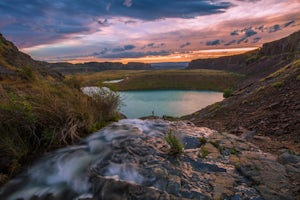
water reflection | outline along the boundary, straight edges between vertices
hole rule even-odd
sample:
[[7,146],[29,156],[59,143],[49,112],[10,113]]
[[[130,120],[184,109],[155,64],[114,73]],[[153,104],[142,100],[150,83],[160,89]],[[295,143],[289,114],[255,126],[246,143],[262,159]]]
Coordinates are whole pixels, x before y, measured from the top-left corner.
[[151,116],[153,111],[155,116],[160,116],[166,115],[170,116],[179,117],[183,115],[190,114],[198,110],[223,99],[222,93],[218,92],[204,91],[193,91],[171,90],[160,90],[156,91],[134,91],[120,92],[120,95],[123,101],[124,106],[121,106],[120,111],[125,114],[129,118],[139,118],[145,116]]

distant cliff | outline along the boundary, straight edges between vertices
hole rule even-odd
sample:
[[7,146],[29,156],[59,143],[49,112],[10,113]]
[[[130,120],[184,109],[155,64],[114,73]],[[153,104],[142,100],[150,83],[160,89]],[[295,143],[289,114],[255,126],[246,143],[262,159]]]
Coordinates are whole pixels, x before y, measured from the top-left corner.
[[130,62],[127,64],[123,64],[119,62],[90,62],[86,63],[75,64],[67,63],[55,63],[51,64],[51,67],[56,70],[64,74],[85,73],[92,72],[96,72],[108,70],[149,70],[153,69],[150,64],[135,62]]
[[292,60],[297,57],[299,57],[300,49],[300,31],[298,31],[285,38],[279,40],[264,44],[261,48],[253,51],[238,55],[221,57],[217,58],[203,59],[199,59],[191,61],[186,69],[214,69],[225,70],[245,74],[251,76],[262,77],[284,66]]

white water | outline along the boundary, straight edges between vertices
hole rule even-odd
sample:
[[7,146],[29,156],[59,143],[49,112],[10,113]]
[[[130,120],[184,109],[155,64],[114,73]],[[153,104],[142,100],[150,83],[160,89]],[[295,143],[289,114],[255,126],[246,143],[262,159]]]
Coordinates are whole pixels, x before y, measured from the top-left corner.
[[[21,187],[7,198],[7,200],[14,200],[19,198],[28,199],[35,195],[41,198],[48,193],[50,193],[57,198],[63,198],[63,192],[67,189],[72,191],[80,196],[91,196],[91,186],[89,182],[89,173],[100,163],[108,156],[112,154],[112,145],[114,145],[117,140],[124,138],[130,138],[140,140],[139,138],[148,135],[152,137],[160,137],[164,136],[164,132],[168,129],[169,123],[161,120],[154,123],[153,121],[145,121],[134,119],[129,120],[122,120],[112,125],[93,134],[84,140],[83,144],[81,145],[61,149],[48,155],[39,162],[33,166],[20,177],[11,181],[7,187],[17,185],[21,185]],[[113,178],[117,180],[123,180],[139,184],[141,184],[145,179],[136,169],[137,167],[129,163],[120,163],[122,164],[111,163],[105,168],[107,169],[103,175],[109,178]],[[2,192],[0,190],[0,198]]]
[[[200,149],[199,143],[199,137],[212,138],[216,132],[206,128],[196,127],[190,123],[181,121],[175,122],[170,122],[162,120],[149,120],[125,119],[110,125],[86,138],[80,145],[64,148],[48,154],[22,174],[0,189],[0,199],[11,200],[22,199],[26,200],[35,199],[49,199],[49,195],[52,195],[53,199],[101,199],[102,192],[106,193],[106,189],[100,187],[100,197],[97,191],[99,184],[106,183],[112,184],[106,187],[118,187],[121,182],[128,184],[139,185],[146,190],[148,188],[172,194],[177,191],[179,195],[186,195],[185,198],[194,198],[204,193],[208,195],[212,192],[211,186],[216,177],[213,173],[219,173],[220,178],[227,178],[226,174],[241,180],[235,172],[234,167],[222,159],[214,161],[209,159],[205,161],[198,158],[198,154]],[[172,131],[185,147],[184,154],[176,159],[170,157],[164,149],[169,149],[165,139],[166,135],[171,129]],[[245,187],[238,189],[242,192],[248,192],[250,196],[255,197],[259,196],[254,189],[250,188],[244,183]],[[180,184],[181,179],[188,185],[187,188],[194,193],[188,194],[182,187],[168,187],[168,185]],[[179,182],[169,178],[169,174],[177,174],[180,179]],[[203,177],[204,172],[207,176]],[[128,185],[124,187],[124,191]]]
[[119,79],[117,80],[105,81],[101,83],[118,83],[123,81],[125,79]]

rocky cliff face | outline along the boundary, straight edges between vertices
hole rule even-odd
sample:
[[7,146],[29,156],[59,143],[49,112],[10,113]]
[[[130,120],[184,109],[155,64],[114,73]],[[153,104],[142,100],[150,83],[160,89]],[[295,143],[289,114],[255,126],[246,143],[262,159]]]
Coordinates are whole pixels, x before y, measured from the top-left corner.
[[264,44],[262,48],[257,50],[239,55],[229,56],[217,58],[205,59],[200,59],[191,61],[187,69],[215,69],[231,71],[240,73],[245,74],[250,77],[261,78],[279,69],[287,64],[296,58],[299,58],[300,48],[300,31],[298,31],[285,38],[275,41],[270,43]]
[[91,72],[98,72],[106,70],[149,70],[153,69],[150,64],[134,62],[129,62],[128,64],[124,64],[117,62],[89,62],[87,63],[80,64],[62,63],[54,63],[50,64],[50,67],[64,74],[84,73]]
[[[172,122],[161,120],[121,120],[93,134],[79,145],[59,150],[48,155],[21,175],[10,182],[0,190],[0,199],[95,199],[225,199],[255,199],[259,200],[294,199],[299,187],[300,157],[284,151],[279,157],[263,152],[258,148],[244,139],[228,134],[222,134],[207,128],[196,127],[191,123],[182,121]],[[170,155],[170,147],[165,138],[170,130],[184,146],[184,151],[178,155]]]

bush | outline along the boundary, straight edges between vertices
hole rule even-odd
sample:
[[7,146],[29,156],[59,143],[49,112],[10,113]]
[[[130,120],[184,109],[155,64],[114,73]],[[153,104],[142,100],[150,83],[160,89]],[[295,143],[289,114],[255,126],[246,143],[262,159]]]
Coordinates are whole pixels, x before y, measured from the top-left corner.
[[198,138],[202,146],[203,145],[207,143],[207,139],[205,137],[202,137]]
[[224,98],[227,98],[232,95],[233,91],[234,90],[228,88],[224,90],[223,95]]
[[199,155],[197,155],[201,158],[206,158],[209,153],[207,149],[204,147],[203,146],[200,150]]
[[300,76],[299,74],[296,78],[296,80],[300,81]]
[[281,88],[283,86],[283,82],[276,82],[271,85],[276,88]]
[[175,135],[174,136],[171,130],[168,133],[168,134],[166,138],[167,143],[170,145],[170,149],[169,154],[172,155],[178,155],[182,153],[183,151],[183,147],[179,140],[178,139]]

